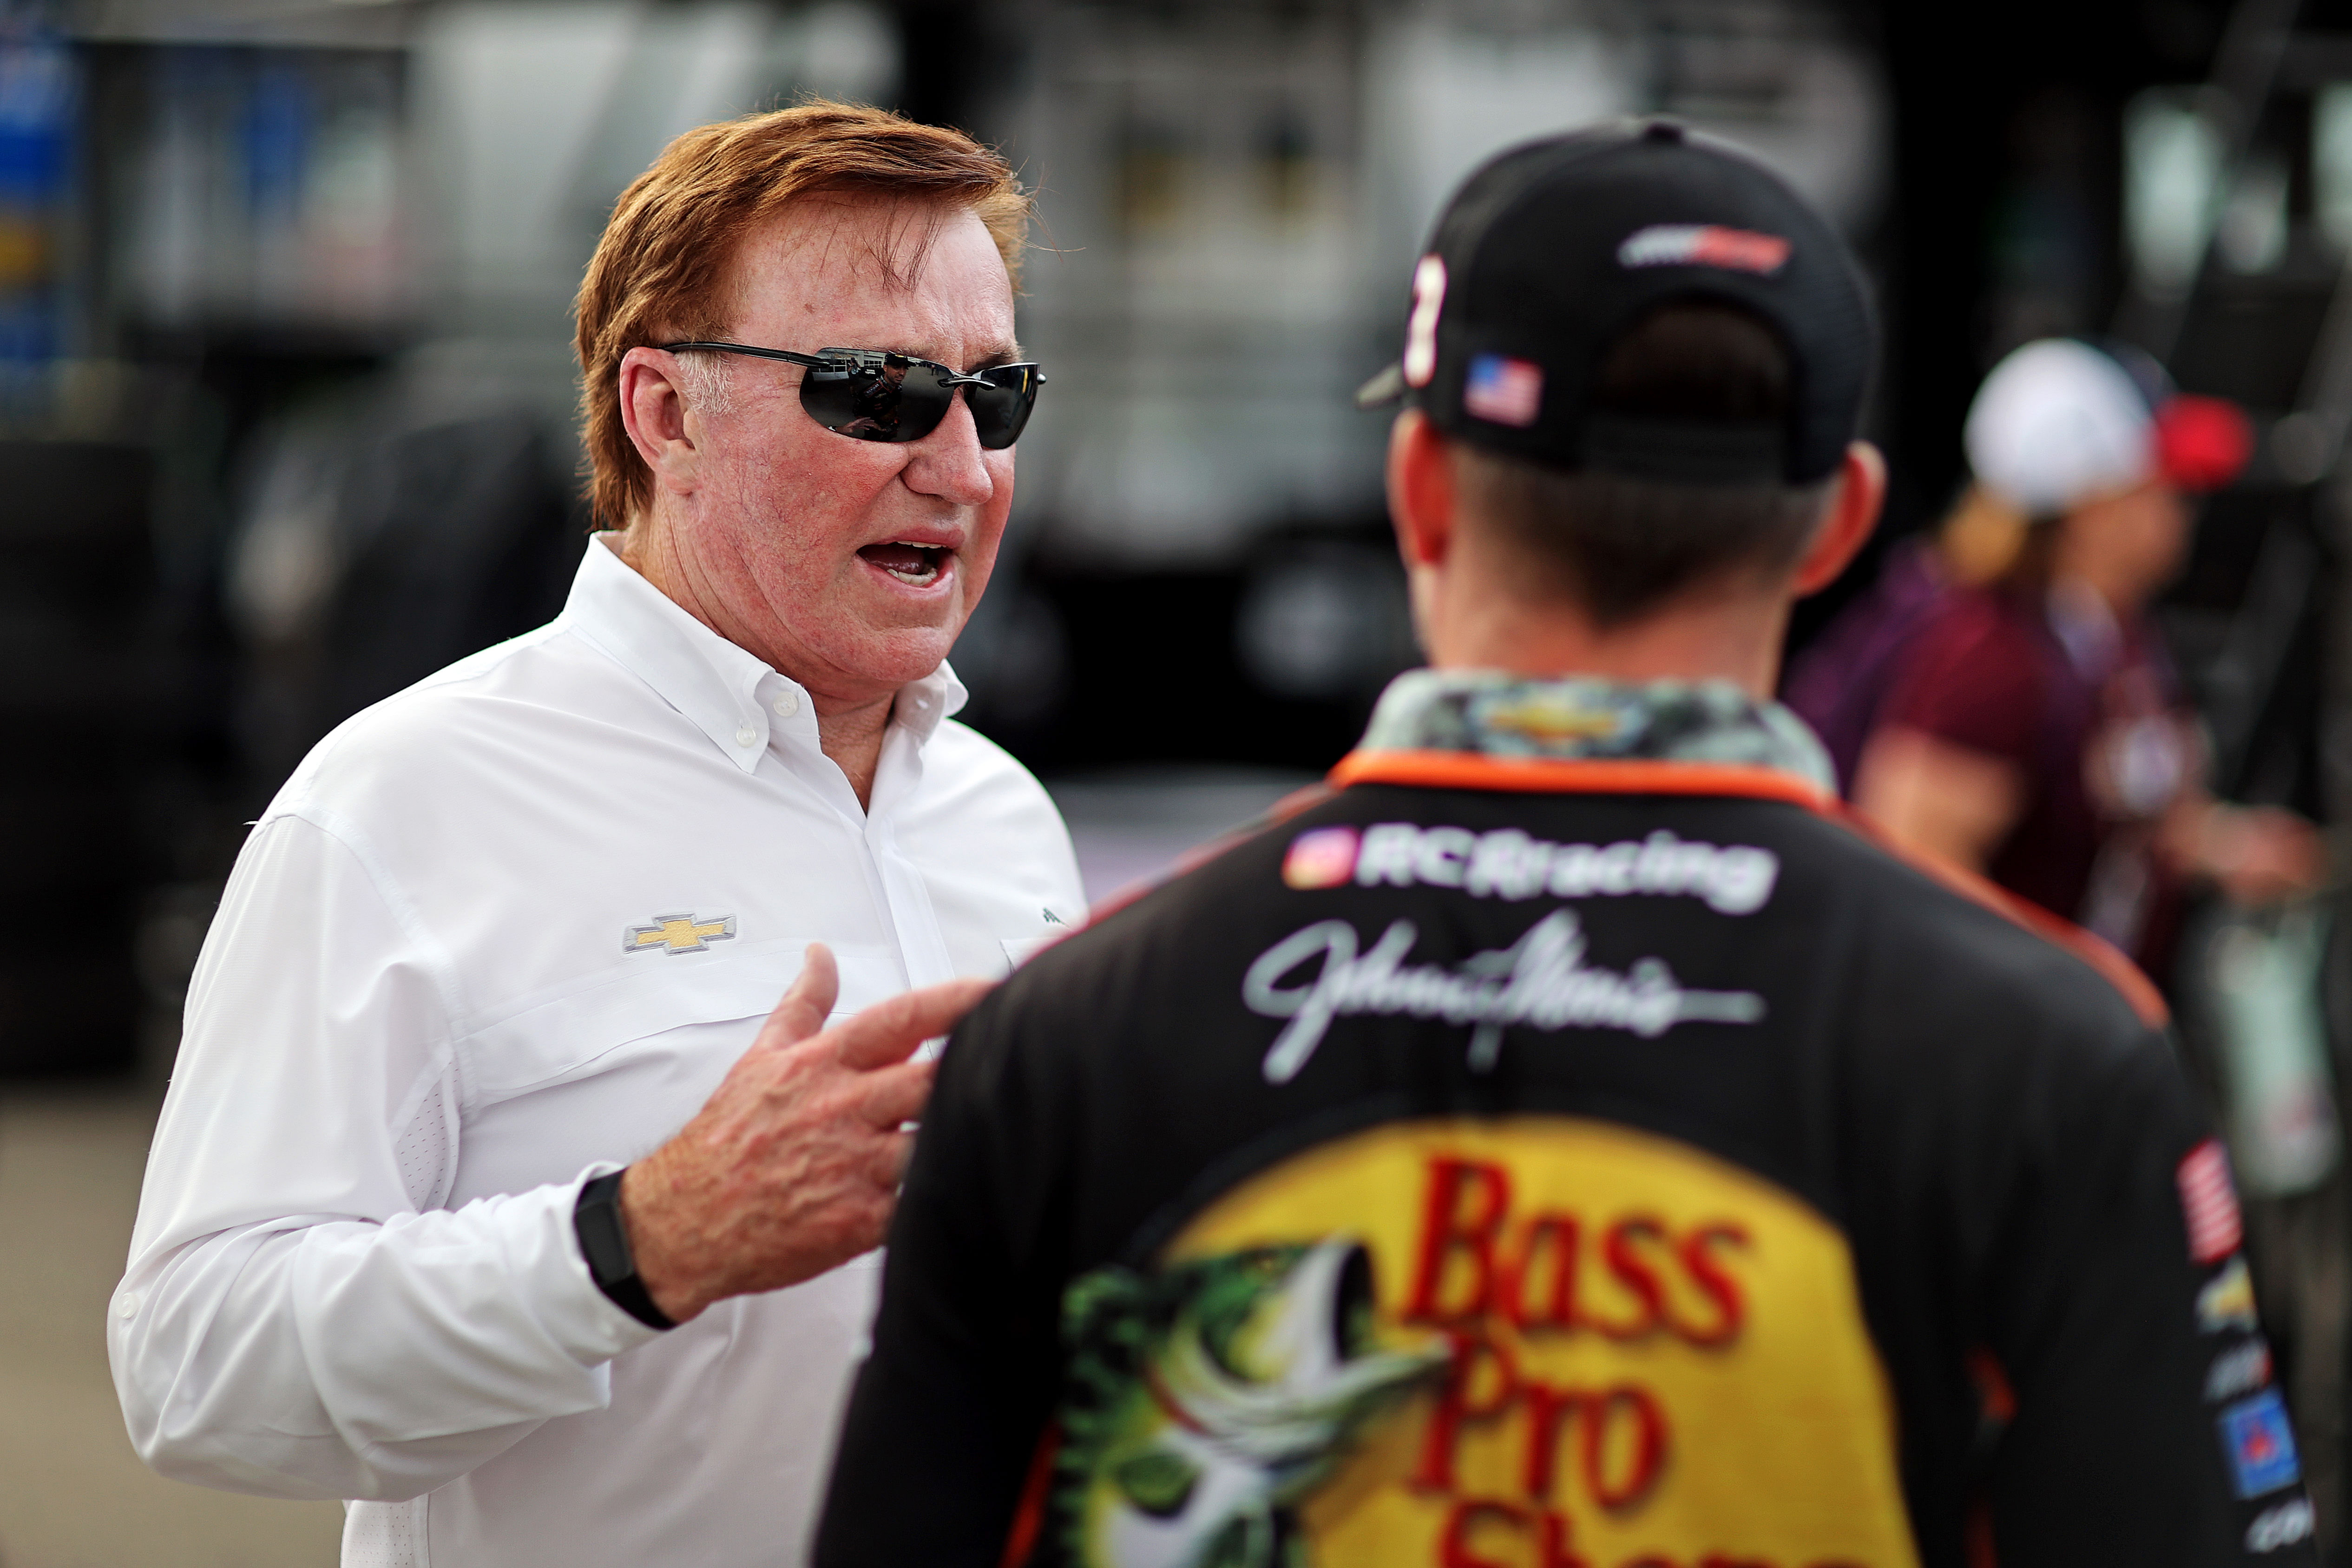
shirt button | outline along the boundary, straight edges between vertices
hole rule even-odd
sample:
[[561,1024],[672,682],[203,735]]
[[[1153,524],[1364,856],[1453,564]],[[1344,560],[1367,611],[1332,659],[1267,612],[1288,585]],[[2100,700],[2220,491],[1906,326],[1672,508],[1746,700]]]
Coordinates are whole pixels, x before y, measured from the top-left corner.
[[136,1317],[142,1306],[142,1298],[138,1291],[127,1291],[121,1296],[116,1304],[117,1316],[127,1322]]
[[752,746],[758,741],[758,733],[752,726],[745,724],[735,732],[735,739],[738,746],[748,747]]
[[797,712],[800,705],[798,695],[788,689],[779,693],[773,699],[771,705],[773,712],[781,716],[791,716]]

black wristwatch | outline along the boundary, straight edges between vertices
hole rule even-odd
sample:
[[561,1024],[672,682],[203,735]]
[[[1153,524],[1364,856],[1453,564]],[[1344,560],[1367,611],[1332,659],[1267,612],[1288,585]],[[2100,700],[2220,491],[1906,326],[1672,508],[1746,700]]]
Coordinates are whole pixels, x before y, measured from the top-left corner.
[[677,1325],[654,1301],[638,1274],[620,1210],[619,1190],[624,1172],[615,1172],[593,1178],[583,1185],[575,1206],[573,1219],[575,1233],[593,1282],[607,1298],[631,1316],[651,1327],[665,1330]]

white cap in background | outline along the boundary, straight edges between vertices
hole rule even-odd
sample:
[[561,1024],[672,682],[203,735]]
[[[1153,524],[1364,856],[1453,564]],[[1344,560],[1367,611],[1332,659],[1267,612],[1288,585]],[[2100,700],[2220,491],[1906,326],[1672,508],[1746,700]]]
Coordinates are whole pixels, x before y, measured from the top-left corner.
[[2130,374],[2116,360],[2085,343],[2071,340],[2042,340],[2015,350],[1994,368],[1977,393],[1964,430],[1969,463],[1979,483],[2027,517],[2060,516],[2085,500],[2134,487],[2158,474],[2153,408]]
[[2088,500],[2130,489],[2160,476],[2186,489],[2210,489],[2227,482],[2242,466],[2251,446],[2251,430],[2236,406],[2216,399],[2173,394],[2152,361],[2147,363],[2148,389],[2115,357],[2080,340],[2052,339],[2029,343],[2008,355],[1989,374],[1977,394],[1965,427],[1965,444],[1972,470],[1980,486],[2029,518],[2062,516]]

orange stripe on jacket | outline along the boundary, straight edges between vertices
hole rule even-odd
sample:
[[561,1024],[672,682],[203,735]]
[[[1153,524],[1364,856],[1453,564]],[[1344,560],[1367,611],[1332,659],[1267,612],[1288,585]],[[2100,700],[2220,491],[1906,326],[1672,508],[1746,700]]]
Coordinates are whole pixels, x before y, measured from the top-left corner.
[[1051,1424],[1041,1433],[1000,1560],[1000,1568],[1024,1568],[1032,1556],[1042,1531],[1061,1435],[1058,1423]]
[[1338,789],[1357,783],[1388,783],[1427,788],[1548,792],[1738,796],[1779,800],[1820,810],[1834,801],[1831,794],[1784,770],[1751,765],[1634,759],[1507,758],[1438,750],[1353,751],[1338,763],[1327,777]]

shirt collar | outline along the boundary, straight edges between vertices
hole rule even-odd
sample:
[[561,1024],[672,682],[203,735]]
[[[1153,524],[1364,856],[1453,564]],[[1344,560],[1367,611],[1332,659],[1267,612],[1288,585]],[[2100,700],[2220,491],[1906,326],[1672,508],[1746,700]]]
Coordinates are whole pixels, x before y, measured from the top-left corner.
[[1828,793],[1834,793],[1834,773],[1827,754],[1803,721],[1777,703],[1759,701],[1725,681],[1625,683],[1584,676],[1537,679],[1493,670],[1417,670],[1398,676],[1383,694],[1361,744],[1360,750],[1452,750],[1524,758],[1600,758],[1748,764],[1791,773]]
[[[806,689],[704,625],[619,558],[617,532],[593,535],[562,612],[562,622],[603,649],[696,725],[723,754],[747,773],[755,769],[774,732],[780,737],[817,745],[815,718]],[[944,661],[932,673],[900,688],[891,721],[921,744],[968,701],[968,692]]]
[[893,711],[893,721],[911,732],[919,740],[928,740],[941,722],[961,710],[969,699],[969,692],[945,660],[929,674],[900,688]]

